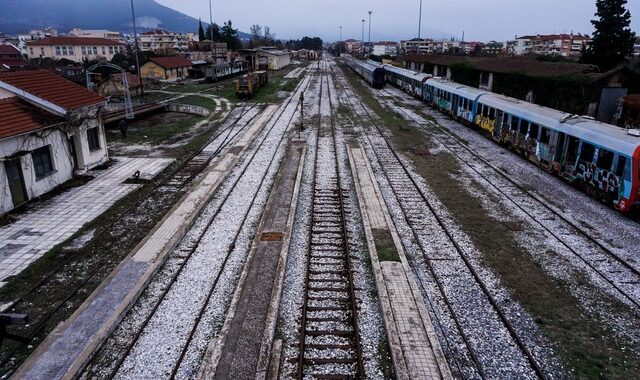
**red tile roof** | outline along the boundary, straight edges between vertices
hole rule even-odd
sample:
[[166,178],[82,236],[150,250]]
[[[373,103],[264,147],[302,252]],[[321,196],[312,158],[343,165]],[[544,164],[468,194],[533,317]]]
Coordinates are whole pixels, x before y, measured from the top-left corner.
[[0,44],[0,55],[20,55],[20,51],[15,47],[11,45],[5,44]]
[[25,61],[21,59],[0,59],[0,70],[2,70],[2,66],[6,66],[10,68],[15,67],[23,67],[29,64]]
[[124,43],[104,38],[84,37],[48,37],[43,39],[26,42],[27,46],[117,46],[124,45]]
[[34,96],[38,97],[63,108],[67,110],[71,110],[101,103],[106,100],[102,97],[74,83],[46,70],[37,70],[35,71],[24,71],[0,73],[0,81],[20,89]]
[[18,135],[38,130],[62,122],[63,119],[47,112],[17,97],[10,97],[12,98],[0,99],[0,139]]
[[158,57],[152,58],[149,60],[166,69],[170,69],[186,67],[191,67],[192,65],[191,61],[181,56],[174,56],[170,57]]

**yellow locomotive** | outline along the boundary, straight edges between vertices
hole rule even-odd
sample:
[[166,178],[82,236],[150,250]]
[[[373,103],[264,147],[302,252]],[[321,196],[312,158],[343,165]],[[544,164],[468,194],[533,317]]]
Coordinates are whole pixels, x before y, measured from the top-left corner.
[[244,75],[235,82],[236,88],[236,94],[239,98],[244,99],[248,99],[252,97],[256,91],[265,86],[268,82],[268,71],[256,71],[251,73]]

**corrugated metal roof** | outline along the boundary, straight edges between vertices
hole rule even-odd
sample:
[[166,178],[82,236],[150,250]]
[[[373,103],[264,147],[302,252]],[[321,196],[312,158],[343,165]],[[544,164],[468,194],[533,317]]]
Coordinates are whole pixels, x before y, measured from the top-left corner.
[[0,73],[0,81],[24,91],[34,96],[54,104],[67,110],[71,110],[101,103],[105,101],[101,96],[59,76],[46,70],[38,70],[34,71],[24,71]]
[[34,131],[62,122],[63,119],[47,112],[17,97],[10,97],[12,98],[0,99],[0,139],[18,135]]
[[181,56],[174,56],[172,57],[155,57],[150,59],[150,61],[155,63],[160,66],[166,69],[172,69],[177,68],[188,67],[192,66],[191,61]]
[[26,42],[27,46],[58,46],[62,45],[71,46],[113,46],[126,45],[120,42],[104,38],[86,37],[48,37],[43,39],[32,41]]

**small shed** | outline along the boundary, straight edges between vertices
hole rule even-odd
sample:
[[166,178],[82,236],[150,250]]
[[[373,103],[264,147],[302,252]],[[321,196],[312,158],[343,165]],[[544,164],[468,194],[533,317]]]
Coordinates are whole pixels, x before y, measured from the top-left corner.
[[152,58],[141,67],[142,78],[145,78],[170,81],[175,81],[188,78],[190,69],[192,68],[192,64],[190,60],[181,56],[171,56],[167,57],[156,57]]

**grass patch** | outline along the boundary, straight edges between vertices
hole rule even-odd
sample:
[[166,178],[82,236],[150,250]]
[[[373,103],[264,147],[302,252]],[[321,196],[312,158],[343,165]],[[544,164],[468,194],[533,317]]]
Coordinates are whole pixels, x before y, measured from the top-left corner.
[[379,260],[382,262],[399,262],[401,261],[396,247],[391,234],[388,229],[372,229],[372,231]]
[[[460,175],[461,171],[458,163],[452,155],[443,152],[436,155],[415,155],[417,144],[432,144],[428,135],[415,128],[408,128],[405,123],[399,121],[397,115],[381,106],[360,80],[345,69],[348,80],[363,100],[377,115],[392,134],[392,141],[396,148],[410,157],[416,169],[427,182],[434,193],[452,215],[456,223],[472,240],[481,253],[483,263],[496,274],[515,300],[521,304],[533,316],[543,332],[553,344],[555,350],[573,377],[586,379],[607,378],[634,378],[640,369],[640,358],[637,352],[623,347],[634,347],[633,342],[621,342],[607,323],[590,314],[571,293],[568,284],[549,275],[532,256],[540,252],[530,252],[518,244],[517,235],[520,228],[517,224],[501,222],[490,215],[479,200],[460,182],[452,178],[451,174]],[[576,278],[575,282],[602,304],[603,308],[629,320],[637,319],[637,315],[615,299],[601,292],[587,281]],[[548,257],[555,252],[545,252]]]
[[183,104],[197,106],[205,108],[211,110],[215,110],[216,104],[212,99],[205,97],[193,95],[190,95],[185,97],[178,100],[177,101],[178,104]]
[[166,124],[152,124],[154,125],[133,123],[128,130],[128,135],[126,141],[129,143],[141,143],[160,144],[169,140],[181,134],[185,133],[192,128],[195,123],[202,119],[198,116],[180,114],[182,118],[176,121],[171,121]]

